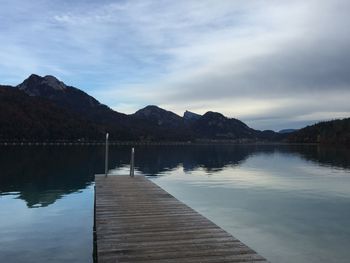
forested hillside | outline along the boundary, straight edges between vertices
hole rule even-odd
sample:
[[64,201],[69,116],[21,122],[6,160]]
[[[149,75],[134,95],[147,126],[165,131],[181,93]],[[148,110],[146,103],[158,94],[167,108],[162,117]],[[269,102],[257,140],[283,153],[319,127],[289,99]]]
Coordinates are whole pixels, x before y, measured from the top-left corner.
[[350,145],[350,117],[345,119],[322,122],[309,126],[299,130],[289,135],[288,140],[289,142],[300,143],[313,143],[336,144],[345,144]]

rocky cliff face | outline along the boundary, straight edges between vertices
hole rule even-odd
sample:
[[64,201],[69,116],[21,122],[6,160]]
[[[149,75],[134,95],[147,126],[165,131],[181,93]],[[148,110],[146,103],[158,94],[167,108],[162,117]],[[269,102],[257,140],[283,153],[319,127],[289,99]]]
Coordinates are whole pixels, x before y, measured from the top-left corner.
[[184,113],[183,118],[187,121],[194,121],[198,120],[201,116],[201,115],[191,112],[186,110]]

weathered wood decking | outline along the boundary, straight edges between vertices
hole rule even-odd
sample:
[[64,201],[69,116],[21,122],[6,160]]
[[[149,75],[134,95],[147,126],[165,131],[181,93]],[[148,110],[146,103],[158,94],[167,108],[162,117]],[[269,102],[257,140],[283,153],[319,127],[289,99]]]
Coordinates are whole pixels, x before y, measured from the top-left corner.
[[261,256],[235,238],[201,215],[175,198],[152,182],[143,176],[110,176],[96,175],[95,180],[95,220],[97,247],[97,258],[99,263],[112,262],[179,262],[183,263],[206,262],[267,262]]

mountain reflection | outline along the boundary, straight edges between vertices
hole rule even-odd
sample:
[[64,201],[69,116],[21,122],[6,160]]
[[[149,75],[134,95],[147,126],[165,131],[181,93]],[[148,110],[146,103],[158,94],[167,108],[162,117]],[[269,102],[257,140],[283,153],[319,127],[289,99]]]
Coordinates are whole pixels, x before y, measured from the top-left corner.
[[[50,205],[63,196],[85,188],[93,182],[95,174],[104,172],[104,147],[71,146],[59,147],[33,147],[0,147],[0,163],[1,167],[0,180],[0,195],[11,193],[18,193],[18,197],[26,202],[27,206],[32,208]],[[269,155],[274,153],[297,155],[304,159],[323,165],[350,169],[350,154],[349,149],[306,145],[301,146],[281,145],[238,145],[220,146],[145,146],[136,148],[135,163],[137,170],[144,175],[155,176],[182,166],[185,171],[191,171],[199,168],[203,169],[208,173],[214,173],[222,170],[226,167],[239,165],[252,155],[261,154]],[[130,156],[130,147],[119,147],[110,147],[110,168],[117,168],[129,164]]]
[[138,170],[146,175],[157,175],[182,165],[185,171],[189,171],[194,170],[200,167],[204,169],[208,173],[222,170],[226,165],[237,165],[253,154],[258,150],[256,146],[187,146],[168,148],[170,147],[141,147],[136,150],[135,162]]
[[223,145],[201,146],[166,147],[141,147],[136,150],[135,160],[137,169],[143,174],[151,176],[154,175],[159,175],[169,170],[176,169],[179,165],[183,166],[184,171],[191,171],[200,167],[208,173],[214,173],[222,170],[227,166],[236,166],[243,162],[252,155],[263,154],[267,155],[277,153],[297,155],[304,159],[318,163],[322,165],[338,167],[348,169],[350,168],[350,150],[346,148],[327,147],[314,145]]
[[94,173],[99,170],[103,171],[103,149],[97,149],[74,147],[8,147],[0,149],[0,162],[1,166],[0,185],[0,192],[19,192],[19,198],[25,200],[29,208],[30,207],[46,206],[53,203],[64,195],[84,188],[92,182]]

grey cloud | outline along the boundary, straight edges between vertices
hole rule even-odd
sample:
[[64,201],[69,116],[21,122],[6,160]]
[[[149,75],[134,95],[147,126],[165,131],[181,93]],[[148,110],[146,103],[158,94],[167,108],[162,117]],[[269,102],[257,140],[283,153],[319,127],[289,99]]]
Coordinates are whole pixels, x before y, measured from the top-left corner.
[[[305,24],[304,33],[294,38],[286,39],[276,45],[271,45],[271,51],[244,59],[237,63],[234,52],[227,53],[228,58],[232,57],[231,62],[209,65],[210,70],[196,71],[192,74],[188,74],[186,78],[165,84],[172,92],[166,93],[160,97],[162,101],[167,101],[176,109],[176,101],[180,101],[179,109],[186,103],[190,104],[196,101],[212,102],[212,105],[225,104],[230,108],[229,101],[233,103],[246,99],[268,101],[274,102],[280,100],[289,100],[294,101],[292,105],[285,105],[280,108],[271,107],[270,111],[262,113],[265,117],[258,113],[242,117],[251,123],[256,120],[256,126],[265,121],[271,128],[279,126],[283,123],[288,123],[292,126],[329,118],[327,113],[350,115],[350,107],[348,102],[350,98],[350,29],[344,25],[350,24],[350,18],[346,11],[350,5],[344,1],[337,1],[333,4],[329,1],[312,3],[316,8]],[[297,120],[307,115],[316,116],[307,120]]]
[[[190,100],[194,98],[199,99],[214,99],[227,98],[227,96],[252,97],[277,97],[294,95],[299,92],[301,96],[306,93],[329,91],[330,90],[335,92],[346,91],[350,90],[350,41],[346,42],[337,43],[331,40],[321,43],[316,40],[313,45],[302,45],[302,43],[298,43],[294,46],[290,44],[277,52],[263,56],[244,61],[241,65],[225,65],[225,68],[219,68],[214,72],[205,72],[200,76],[196,75],[196,79],[189,79],[173,88],[178,90],[178,96]],[[240,68],[243,68],[243,72],[240,72]],[[171,96],[171,101],[175,98]]]
[[256,128],[288,128],[322,119],[349,114],[350,86],[350,25],[350,2],[345,0],[247,1],[240,0],[234,1],[154,1],[150,0],[130,1],[80,1],[39,0],[34,3],[22,0],[4,0],[0,14],[0,78],[16,85],[30,73],[55,75],[68,83],[90,91],[102,101],[111,105],[121,105],[130,111],[125,101],[136,108],[148,104],[157,104],[166,106],[180,114],[185,109],[203,111],[207,110],[222,111],[229,116],[243,119]]

